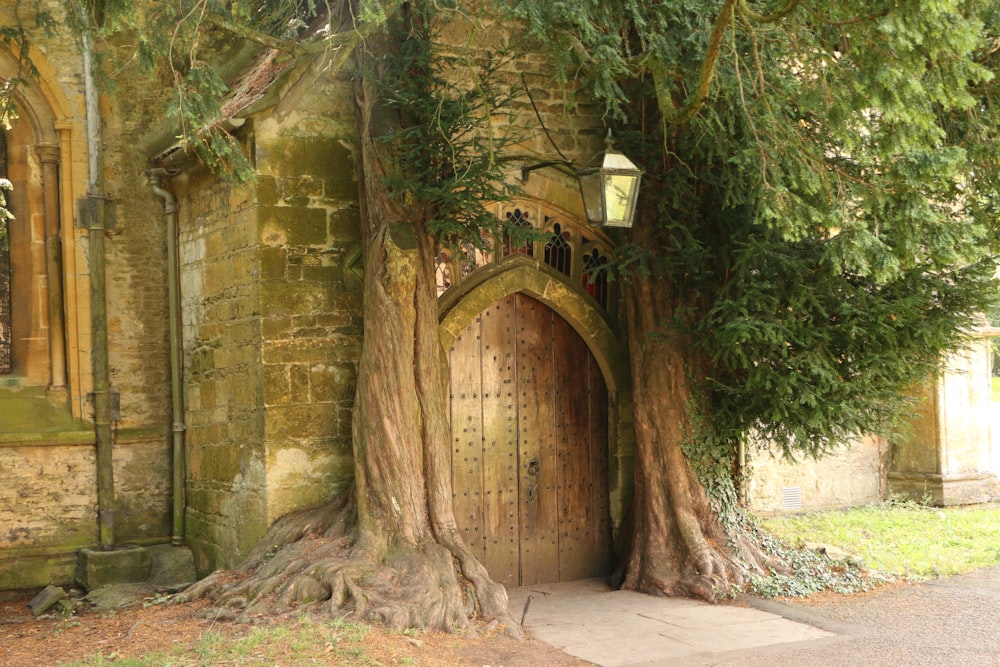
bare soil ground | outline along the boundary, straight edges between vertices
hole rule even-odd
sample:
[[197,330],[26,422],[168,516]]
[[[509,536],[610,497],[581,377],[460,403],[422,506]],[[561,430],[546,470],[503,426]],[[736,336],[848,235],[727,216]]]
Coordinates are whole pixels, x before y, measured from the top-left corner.
[[[100,656],[93,664],[108,665],[125,658],[137,658],[153,652],[164,653],[184,648],[183,656],[171,665],[201,665],[218,664],[199,657],[193,649],[206,633],[235,641],[251,632],[251,626],[219,622],[196,617],[196,613],[208,605],[204,600],[181,604],[132,605],[109,613],[86,608],[67,618],[52,614],[34,618],[28,606],[31,594],[0,598],[0,667],[53,667]],[[567,655],[548,645],[529,639],[518,642],[501,635],[480,633],[476,638],[442,634],[399,634],[371,628],[351,647],[357,658],[348,659],[333,645],[338,641],[327,642],[322,650],[309,649],[305,656],[292,640],[285,646],[268,645],[266,666],[363,664],[368,665],[409,665],[439,667],[471,666],[476,667],[582,667],[592,664]],[[225,663],[235,665],[261,665],[260,657],[249,655]],[[289,619],[281,622],[293,626],[297,620]]]

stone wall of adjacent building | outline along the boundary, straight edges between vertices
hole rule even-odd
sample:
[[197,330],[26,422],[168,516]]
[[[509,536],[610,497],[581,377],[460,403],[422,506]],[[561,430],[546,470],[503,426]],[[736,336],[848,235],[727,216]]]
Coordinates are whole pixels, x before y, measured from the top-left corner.
[[937,377],[918,392],[914,420],[893,440],[892,469],[889,475],[889,490],[896,494],[940,505],[954,505],[993,501],[1000,497],[1000,460],[993,440],[998,436],[994,431],[996,404],[992,402],[992,340],[1000,329],[985,327],[975,332],[964,348],[949,356]]
[[[83,432],[73,436],[64,433],[54,437],[26,433],[17,438],[9,434],[0,445],[0,589],[42,587],[49,584],[72,584],[77,549],[98,544],[97,502],[94,446],[91,434]],[[168,452],[160,434],[127,433],[118,435],[113,456],[117,499],[116,530],[122,541],[144,544],[162,542],[170,536],[170,476]]]
[[186,530],[200,570],[231,566],[240,555],[247,552],[265,528],[265,487],[262,389],[259,266],[254,190],[250,185],[232,186],[195,168],[174,179],[172,186],[178,193],[180,237],[181,291],[183,316],[184,389],[186,404],[187,497]]
[[261,255],[260,285],[262,300],[264,396],[268,479],[267,520],[272,520],[292,510],[313,506],[344,490],[353,476],[351,420],[362,331],[361,248],[355,134],[354,89],[350,76],[324,73],[321,63],[286,85],[281,100],[271,113],[255,121],[256,161],[259,181],[257,221]]
[[166,243],[163,201],[152,193],[147,172],[149,167],[145,155],[136,148],[137,137],[158,117],[152,111],[165,107],[162,90],[127,79],[120,81],[109,96],[111,111],[104,120],[103,147],[108,192],[113,206],[113,229],[106,238],[108,335],[112,390],[121,395],[121,419],[123,427],[148,428],[159,425],[167,436],[170,422],[170,394]]
[[[86,197],[89,165],[85,127],[85,98],[80,43],[66,26],[67,3],[51,0],[29,3],[0,0],[0,24],[13,25],[14,9],[26,28],[34,28],[34,11],[47,10],[60,28],[54,36],[37,32],[30,56],[40,76],[19,92],[17,127],[8,134],[18,166],[14,175],[19,222],[17,281],[21,286],[14,312],[21,355],[14,373],[0,379],[0,589],[71,583],[76,549],[98,544],[95,450],[88,393],[92,385],[91,346],[90,231],[81,226],[76,206]],[[112,389],[121,395],[121,414],[114,426],[115,537],[118,542],[156,543],[170,540],[169,384],[167,377],[166,291],[162,204],[150,192],[145,175],[145,158],[135,150],[137,139],[157,111],[163,92],[126,72],[119,72],[114,90],[102,97],[104,186],[116,215],[106,237],[109,354]],[[52,383],[48,296],[57,280],[63,292],[65,383]],[[58,248],[62,276],[48,274],[44,212],[51,206],[59,220]],[[0,78],[11,76],[12,54],[0,54]],[[47,180],[44,171],[55,165]]]
[[750,452],[749,459],[751,475],[747,490],[749,508],[756,513],[767,514],[783,512],[828,510],[859,506],[879,502],[885,498],[889,447],[884,439],[872,436],[848,443],[823,458],[816,460],[806,457],[793,461],[782,458],[779,453],[767,449]]
[[349,80],[306,73],[289,78],[283,99],[274,110],[250,119],[240,134],[257,169],[257,179],[245,185],[231,185],[194,167],[172,180],[179,195],[187,416],[188,482],[187,534],[200,572],[235,565],[250,549],[271,521],[290,511],[317,505],[346,488],[353,474],[351,451],[351,416],[361,332],[359,234],[352,92]]
[[992,400],[992,341],[1000,329],[985,327],[972,332],[965,346],[947,357],[939,374],[913,392],[912,415],[906,422],[898,425],[891,439],[867,438],[851,444],[823,459],[788,462],[762,452],[752,456],[752,478],[748,494],[751,508],[759,512],[831,509],[861,505],[898,497],[935,505],[954,505],[990,502],[1000,499],[1000,421],[998,404]]

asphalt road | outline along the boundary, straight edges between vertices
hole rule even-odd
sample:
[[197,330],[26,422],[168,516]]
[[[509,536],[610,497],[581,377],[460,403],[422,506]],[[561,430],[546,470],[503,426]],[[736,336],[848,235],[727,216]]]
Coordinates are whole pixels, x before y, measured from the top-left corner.
[[671,665],[704,665],[754,667],[816,667],[981,666],[1000,666],[1000,565],[972,573],[915,584],[891,586],[873,593],[851,596],[832,596],[812,601],[750,601],[755,608],[832,632],[833,636],[801,642],[782,643],[748,649],[684,657]]

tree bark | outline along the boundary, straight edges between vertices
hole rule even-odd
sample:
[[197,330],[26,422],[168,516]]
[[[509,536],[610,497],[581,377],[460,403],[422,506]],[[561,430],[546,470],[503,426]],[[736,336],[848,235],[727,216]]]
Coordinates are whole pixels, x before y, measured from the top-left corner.
[[[383,179],[388,147],[375,132],[398,123],[393,112],[380,105],[370,76],[360,76],[357,97],[361,215],[364,261],[364,334],[353,417],[354,489],[322,507],[290,515],[275,523],[239,570],[210,576],[185,594],[185,600],[208,594],[217,604],[210,614],[226,608],[235,619],[327,603],[332,614],[353,613],[355,617],[398,629],[417,628],[455,632],[469,627],[473,619],[484,620],[519,638],[520,628],[507,608],[506,590],[492,580],[461,538],[452,510],[447,360],[439,338],[435,267],[436,241],[426,226],[427,212],[419,205],[405,205],[389,196]],[[384,35],[368,38],[360,57],[391,46]],[[371,63],[362,63],[361,72],[367,72]]]
[[[708,367],[683,324],[685,314],[698,306],[694,301],[654,274],[631,277],[626,286],[626,308],[634,400],[635,458],[635,493],[629,516],[630,538],[619,576],[623,588],[673,596],[696,596],[711,602],[743,583],[748,571],[763,572],[762,563],[768,560],[759,550],[739,536],[727,534],[683,450],[683,443],[696,436],[693,428],[700,398],[693,389],[694,379],[703,377]],[[634,230],[635,242],[646,247],[656,247],[651,229],[639,223]]]

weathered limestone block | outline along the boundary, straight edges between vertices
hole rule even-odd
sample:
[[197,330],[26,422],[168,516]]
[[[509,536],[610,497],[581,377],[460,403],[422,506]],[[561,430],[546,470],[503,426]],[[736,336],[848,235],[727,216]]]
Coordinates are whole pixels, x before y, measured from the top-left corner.
[[67,595],[66,591],[60,587],[49,585],[37,594],[29,603],[33,616],[39,616],[61,600],[65,599]]
[[991,337],[1000,333],[996,328],[981,328],[965,348],[947,359],[945,369],[932,384],[924,389],[918,412],[908,432],[893,442],[892,468],[888,476],[888,492],[939,505],[971,504],[990,501],[1000,497],[1000,489],[992,440],[992,403],[991,370],[992,360]]
[[150,575],[150,556],[147,549],[134,545],[126,545],[107,550],[92,548],[81,549],[78,555],[76,574],[76,581],[87,590],[91,591],[106,586],[116,584],[145,582]]
[[192,551],[188,548],[166,544],[147,547],[150,558],[150,567],[148,583],[153,586],[173,587],[191,583],[197,579]]

